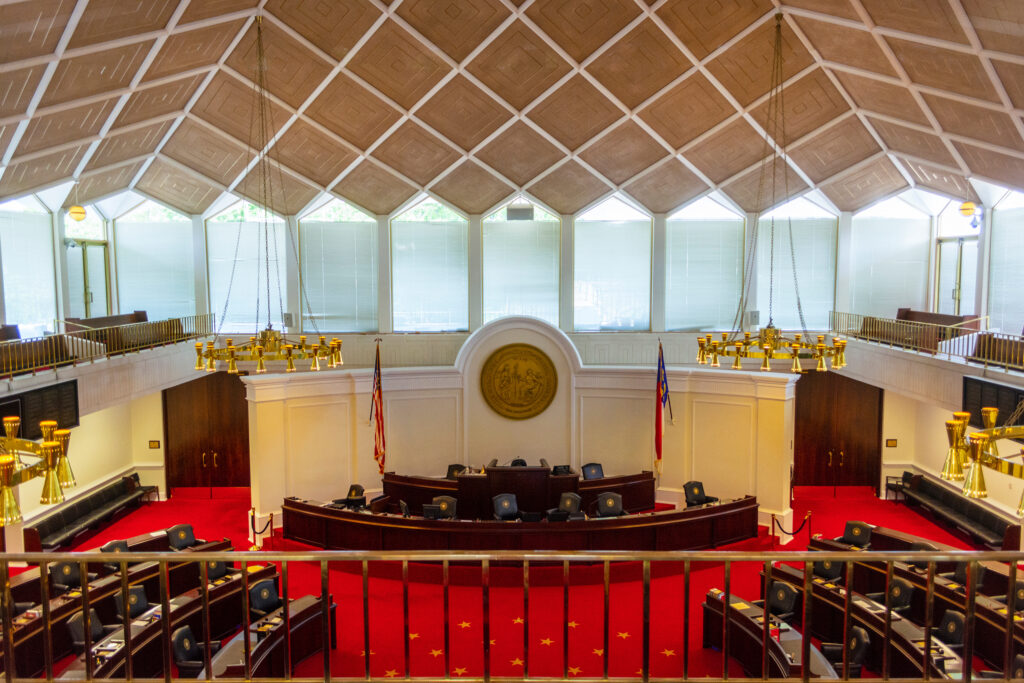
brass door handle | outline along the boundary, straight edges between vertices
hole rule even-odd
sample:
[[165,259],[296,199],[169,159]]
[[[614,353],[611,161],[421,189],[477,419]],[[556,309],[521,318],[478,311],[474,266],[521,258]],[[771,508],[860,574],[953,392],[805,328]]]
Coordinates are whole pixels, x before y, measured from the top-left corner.
[[203,452],[202,455],[202,467],[205,468],[206,468],[206,452]]
[[828,467],[832,467],[832,461],[833,455],[832,451],[828,451],[828,461],[827,465]]
[[217,454],[215,451],[213,454],[213,465],[215,468],[218,467],[217,462]]

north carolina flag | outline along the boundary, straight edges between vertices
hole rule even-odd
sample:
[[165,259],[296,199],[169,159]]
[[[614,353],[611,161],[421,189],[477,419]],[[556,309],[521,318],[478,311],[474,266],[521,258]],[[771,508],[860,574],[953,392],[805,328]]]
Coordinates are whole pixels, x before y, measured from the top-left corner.
[[374,458],[378,464],[379,473],[383,474],[385,469],[385,458],[386,454],[382,394],[381,372],[379,346],[379,340],[376,347],[375,368],[374,366],[371,414],[371,420],[375,418],[375,429]]
[[662,344],[659,340],[659,349],[656,394],[655,445],[656,459],[656,467],[660,475],[662,468],[664,417],[664,410],[667,403],[670,419],[672,416],[672,412]]

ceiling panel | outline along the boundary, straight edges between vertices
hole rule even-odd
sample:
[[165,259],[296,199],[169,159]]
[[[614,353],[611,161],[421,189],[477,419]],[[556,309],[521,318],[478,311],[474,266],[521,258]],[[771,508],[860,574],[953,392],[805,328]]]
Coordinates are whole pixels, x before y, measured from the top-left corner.
[[673,147],[678,149],[731,116],[735,111],[728,101],[711,83],[704,75],[698,72],[691,75],[670,89],[638,112],[639,116]]
[[401,114],[387,103],[346,75],[339,73],[333,79],[305,111],[306,115],[339,135],[360,149],[365,150],[396,122],[401,118]]
[[581,153],[580,157],[596,170],[618,186],[665,157],[670,153],[633,121],[626,121],[607,133]]
[[247,162],[251,157],[243,145],[210,130],[205,126],[190,118],[185,118],[162,149],[160,153],[226,186],[230,185],[243,170]]
[[608,186],[575,161],[569,161],[542,178],[527,189],[532,195],[560,214],[572,214],[595,200],[610,190]]
[[581,75],[575,75],[568,82],[542,101],[528,113],[529,118],[535,122],[570,150],[574,150],[598,133],[624,116],[622,111]]
[[869,117],[868,121],[878,134],[888,149],[936,163],[955,166],[956,162],[941,138],[937,135],[879,119]]
[[[262,22],[265,59],[268,66],[265,74],[267,90],[294,108],[298,108],[331,72],[331,66],[271,22]],[[256,28],[254,24],[246,33],[228,58],[226,64],[251,81],[257,81],[257,53]]]
[[807,186],[791,167],[776,158],[778,163],[772,164],[772,168],[765,175],[765,179],[762,183],[762,168],[758,167],[726,185],[721,189],[746,212],[758,212],[766,210],[785,201],[795,194],[803,191]]
[[258,166],[252,170],[239,184],[235,189],[236,192],[258,204],[269,208],[279,215],[296,215],[320,193],[316,188],[298,179],[286,172],[279,172],[271,167],[269,171],[272,182],[268,185],[263,182],[267,170],[260,170]]
[[374,157],[421,185],[427,185],[430,180],[457,160],[460,154],[415,122],[408,121],[381,143],[372,153]]
[[853,6],[851,0],[784,0],[782,4],[788,6],[812,11],[852,20],[859,21],[860,17],[857,11]]
[[42,76],[45,69],[45,65],[38,65],[0,73],[0,117],[6,117],[24,114],[27,110],[30,101]]
[[570,70],[571,66],[551,48],[524,23],[518,20],[507,28],[475,57],[466,68],[497,94],[517,109],[521,109],[553,85]]
[[668,213],[710,188],[695,174],[679,161],[672,158],[626,186],[625,191],[653,213]]
[[981,61],[976,55],[932,46],[912,41],[888,37],[887,41],[911,80],[915,83],[998,103],[999,99],[990,80],[985,72]]
[[972,138],[1008,148],[1024,151],[1024,142],[1011,116],[1003,111],[971,104],[948,98],[924,94],[925,101],[943,129],[947,132]]
[[1019,64],[992,59],[992,63],[1000,80],[1004,87],[1013,106],[1019,109],[1024,109],[1024,64]]
[[866,30],[862,31],[840,24],[803,17],[797,17],[796,22],[823,59],[895,77],[897,74],[890,61],[873,35]]
[[511,117],[511,113],[462,75],[458,75],[446,84],[421,107],[417,110],[416,115],[423,121],[467,151],[473,148],[495,131]]
[[402,107],[409,109],[443,78],[449,69],[445,62],[392,20],[388,20],[381,26],[350,60],[348,68]]
[[445,176],[430,188],[431,191],[468,214],[482,214],[512,193],[514,189],[472,161],[467,160]]
[[381,11],[365,0],[332,0],[328,3],[321,0],[268,0],[265,8],[323,51],[337,60],[342,60],[381,15]]
[[960,0],[983,46],[987,49],[1000,51],[1018,55],[1024,55],[1024,4],[1016,0]]
[[53,147],[76,140],[81,140],[98,134],[112,111],[117,98],[112,98],[90,104],[74,107],[31,119],[15,152],[19,156],[43,149]]
[[24,162],[16,162],[8,165],[0,179],[0,198],[13,196],[71,177],[89,145],[81,145],[76,147],[52,153]]
[[180,0],[90,0],[81,16],[68,44],[68,48],[76,48],[143,33],[164,29]]
[[478,158],[521,187],[562,158],[561,152],[543,137],[523,122],[516,122],[475,154]]
[[223,15],[229,13],[250,10],[256,7],[260,0],[204,0],[200,2],[189,2],[178,24],[185,24],[191,22]]
[[0,64],[48,54],[55,49],[64,31],[77,0],[22,0],[24,1],[0,5]]
[[[781,97],[782,115],[785,126],[786,143],[798,140],[850,109],[847,103],[822,69],[816,69],[785,87]],[[769,106],[767,102],[751,112],[753,117],[769,134],[773,134],[768,119]],[[782,137],[782,130],[778,137]]]
[[[253,138],[253,123],[257,118],[253,108],[254,101],[253,86],[242,82],[223,72],[218,73],[203,92],[192,109],[192,113],[246,144],[257,144],[257,140]],[[267,135],[272,137],[288,118],[288,113],[280,106],[268,101],[269,121],[267,125]]]
[[137,162],[125,164],[111,168],[90,173],[85,173],[81,176],[74,192],[70,193],[63,204],[65,209],[74,203],[88,203],[122,190],[128,189],[132,181],[144,165],[142,160]]
[[79,56],[60,60],[40,103],[41,107],[70,101],[127,87],[137,72],[154,41],[146,41],[116,48],[83,54]]
[[[769,91],[771,84],[771,66],[774,41],[775,22],[769,19],[725,52],[717,57],[708,64],[708,71],[745,107]],[[796,38],[784,23],[782,33],[783,82],[811,64],[813,60],[810,54]]]
[[688,70],[693,65],[652,20],[647,19],[616,42],[590,64],[587,68],[611,93],[631,109],[635,108]]
[[448,0],[441,2],[434,0],[406,0],[397,7],[397,14],[457,62],[461,62],[474,48],[496,29],[511,13],[497,0]]
[[856,116],[849,116],[844,120],[831,126],[806,140],[798,146],[790,149],[790,156],[812,181],[818,183],[880,151],[880,147],[867,129]]
[[968,43],[967,38],[956,17],[948,0],[860,0],[874,22],[880,26],[954,42]]
[[5,153],[18,124],[16,123],[10,123],[8,124],[0,124],[0,157]]
[[900,158],[902,164],[912,177],[917,186],[955,197],[964,201],[968,200],[980,203],[980,199],[967,178],[961,174],[929,165],[915,160]]
[[271,154],[283,164],[325,187],[329,186],[346,167],[356,160],[357,154],[311,124],[300,119],[290,126],[275,145]]
[[684,156],[714,182],[719,183],[742,171],[765,157],[771,151],[766,146],[765,139],[748,123],[743,118],[738,118],[684,152]]
[[835,180],[824,183],[821,188],[828,198],[842,211],[856,211],[880,199],[908,186],[906,181],[889,159],[883,156]]
[[217,198],[221,193],[220,189],[180,169],[158,157],[153,162],[136,185],[136,189],[180,210],[184,213],[194,215],[202,214]]
[[929,120],[914,98],[909,89],[871,78],[844,72],[836,71],[836,75],[842,86],[858,107],[867,110],[927,126],[931,125]]
[[201,74],[172,81],[166,84],[153,86],[137,90],[130,96],[113,124],[114,129],[124,126],[171,113],[182,112],[203,79]]
[[772,10],[773,6],[770,0],[720,0],[716,2],[708,2],[704,0],[670,0],[658,9],[657,14],[665,23],[695,55],[698,59],[702,59]]
[[972,173],[983,178],[1012,187],[1024,188],[1024,159],[962,142],[953,142],[956,148]]
[[580,63],[625,27],[640,14],[640,10],[632,0],[549,0],[540,3],[534,2],[526,11],[527,16],[575,60]]
[[96,148],[86,166],[87,171],[100,168],[133,158],[153,153],[172,125],[172,121],[164,121],[105,137]]
[[333,188],[332,192],[368,210],[375,215],[388,215],[416,193],[416,188],[368,160],[364,160]]
[[240,19],[173,34],[166,40],[143,77],[143,81],[153,80],[185,71],[217,64],[243,25],[245,21]]

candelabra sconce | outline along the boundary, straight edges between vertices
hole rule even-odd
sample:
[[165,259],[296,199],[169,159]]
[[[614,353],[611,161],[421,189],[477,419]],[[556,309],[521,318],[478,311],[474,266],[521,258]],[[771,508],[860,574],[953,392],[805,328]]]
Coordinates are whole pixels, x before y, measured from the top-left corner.
[[825,342],[825,335],[816,335],[816,341],[805,340],[802,334],[796,332],[791,339],[784,337],[780,331],[773,327],[764,327],[756,338],[749,332],[744,332],[742,339],[731,338],[729,333],[721,333],[721,339],[717,340],[710,334],[698,338],[697,364],[720,368],[720,356],[733,357],[732,370],[742,370],[742,359],[747,358],[761,358],[760,371],[771,371],[771,360],[791,360],[790,371],[795,374],[804,373],[800,358],[809,358],[815,362],[815,370],[821,372],[829,370],[827,361],[831,361],[831,369],[836,370],[846,367],[845,352],[846,341],[834,336],[830,345]]
[[964,426],[959,420],[946,420],[946,427],[947,437],[949,444],[949,449],[940,475],[942,479],[949,481],[962,481],[964,478],[964,471],[960,459],[959,446]]
[[4,436],[0,438],[0,505],[2,509],[0,516],[0,526],[6,526],[20,522],[22,517],[13,488],[42,477],[43,483],[40,499],[41,504],[56,504],[64,501],[64,488],[74,487],[76,482],[68,455],[71,434],[69,429],[58,429],[57,421],[49,420],[39,422],[42,442],[19,438],[20,418],[16,416],[3,417]]
[[[981,409],[984,428],[966,436],[970,412],[955,412],[953,420],[945,421],[949,448],[941,475],[943,479],[952,481],[957,479],[957,473],[966,471],[962,491],[963,495],[970,498],[987,498],[988,493],[984,475],[984,467],[1014,478],[1024,480],[1024,464],[1012,461],[1019,455],[1024,456],[1024,452],[1001,458],[993,442],[1002,439],[1024,439],[1024,425],[1015,424],[1024,408],[1022,404],[1010,417],[1006,426],[995,426],[999,410],[994,407],[985,407]],[[1016,507],[1018,516],[1024,517],[1024,494]]]
[[988,494],[981,462],[982,455],[986,448],[986,444],[989,439],[987,435],[980,433],[974,433],[969,436],[969,448],[971,464],[966,477],[962,493],[969,498],[987,498]]
[[310,360],[310,371],[320,371],[322,361],[326,362],[327,368],[334,369],[344,365],[341,351],[342,341],[333,337],[329,342],[325,335],[319,335],[318,343],[308,344],[306,335],[300,336],[297,343],[290,342],[278,331],[268,328],[251,337],[247,343],[236,345],[233,339],[227,338],[223,347],[217,347],[214,341],[195,343],[196,359],[194,369],[198,371],[216,372],[219,362],[226,363],[228,374],[239,374],[239,364],[245,362],[255,362],[255,374],[265,374],[268,370],[267,361],[285,361],[285,372],[296,372],[295,360]]
[[[986,430],[995,428],[998,414],[998,407],[982,407],[981,414],[984,427]],[[987,444],[987,452],[994,457],[998,459],[999,455],[995,440],[990,439]]]

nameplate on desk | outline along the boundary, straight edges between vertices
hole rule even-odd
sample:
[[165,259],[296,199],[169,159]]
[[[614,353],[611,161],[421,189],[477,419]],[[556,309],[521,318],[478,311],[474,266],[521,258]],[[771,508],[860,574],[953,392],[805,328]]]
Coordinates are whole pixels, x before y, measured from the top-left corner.
[[156,537],[165,536],[167,532],[163,531],[154,531],[149,534],[149,536],[154,538]]

